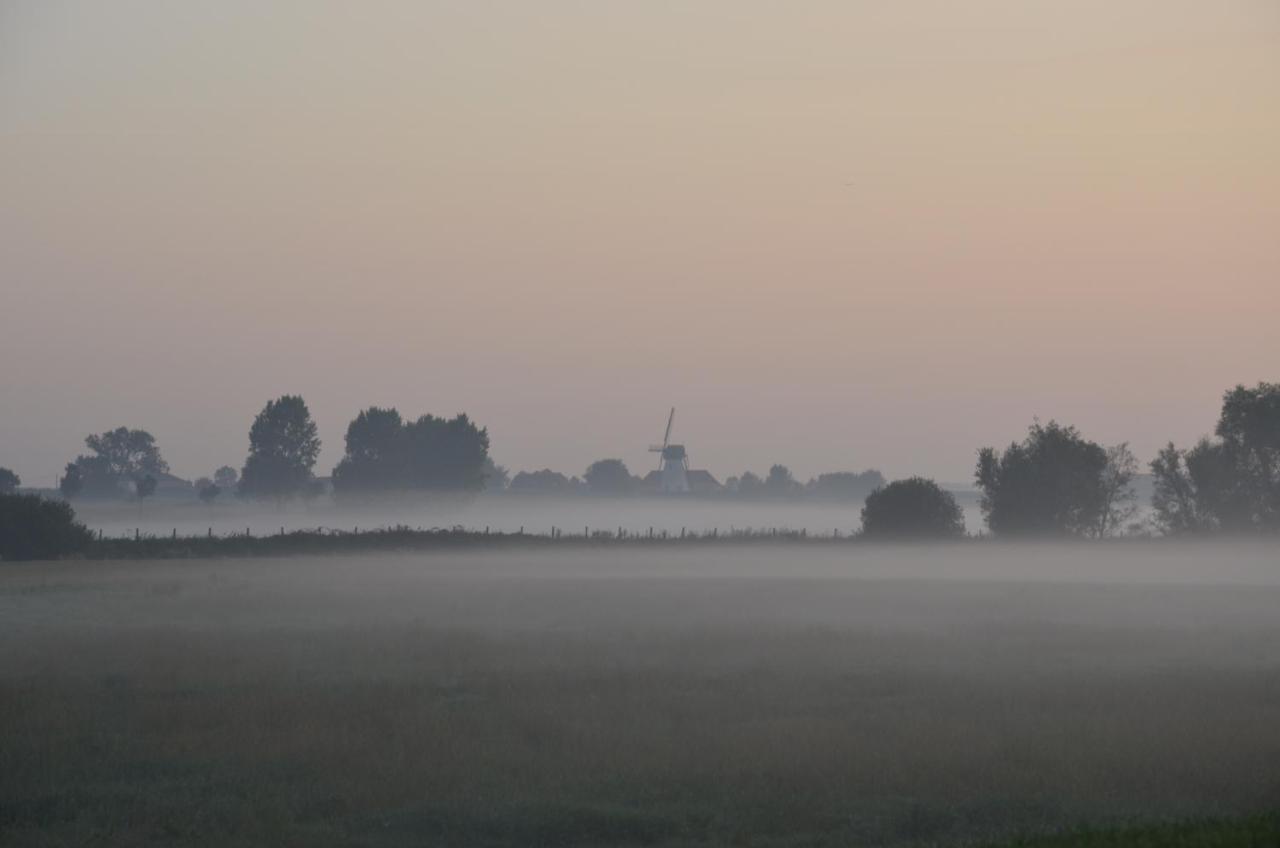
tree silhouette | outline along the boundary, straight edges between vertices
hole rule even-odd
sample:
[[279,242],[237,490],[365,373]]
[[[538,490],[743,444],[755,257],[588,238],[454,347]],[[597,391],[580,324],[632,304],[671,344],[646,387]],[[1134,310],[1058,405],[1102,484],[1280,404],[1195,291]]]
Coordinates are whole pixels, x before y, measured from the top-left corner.
[[241,474],[239,485],[241,493],[249,497],[282,499],[300,494],[312,478],[312,470],[321,448],[316,426],[303,399],[295,395],[285,395],[268,403],[255,419],[249,433],[250,451]]
[[9,468],[0,467],[0,494],[11,494],[15,493],[21,483],[20,477]]
[[194,485],[198,498],[207,505],[211,505],[221,493],[222,489],[208,477],[201,477],[195,481]]
[[1030,535],[1068,536],[1092,535],[1100,525],[1104,504],[1103,474],[1107,466],[1107,453],[1102,447],[1081,437],[1074,427],[1064,427],[1052,421],[1047,425],[1033,424],[1024,442],[1012,444],[1000,455],[992,448],[981,448],[976,474],[977,482],[982,492],[981,507],[991,532],[1005,536]]
[[939,539],[958,538],[965,535],[963,513],[951,493],[940,488],[934,481],[918,477],[895,481],[877,489],[868,496],[861,512],[863,536],[870,539]]
[[602,459],[591,464],[584,474],[584,479],[592,494],[618,496],[634,493],[638,482],[631,474],[621,459]]
[[575,478],[571,479],[561,473],[548,469],[531,472],[522,471],[516,474],[508,488],[512,493],[566,495],[579,493],[581,483]]
[[1101,478],[1101,506],[1099,512],[1099,525],[1096,534],[1100,539],[1114,534],[1138,512],[1137,497],[1133,482],[1138,470],[1138,462],[1125,442],[1106,449],[1106,463]]
[[1155,484],[1152,502],[1155,523],[1166,534],[1200,533],[1213,531],[1250,532],[1280,530],[1280,384],[1259,383],[1251,389],[1240,385],[1226,392],[1216,431],[1217,440],[1202,439],[1189,450],[1180,451],[1170,442],[1151,464]]
[[139,510],[144,499],[153,495],[157,488],[157,479],[149,473],[135,480],[134,487],[135,495],[139,503]]
[[[89,497],[118,497],[127,496],[133,483],[145,475],[155,477],[168,472],[169,466],[162,457],[153,436],[148,431],[120,427],[103,433],[86,437],[85,442],[93,454],[79,456],[69,465],[66,477],[79,481],[69,484],[76,491],[71,495],[64,489],[64,495],[71,497],[82,494]],[[73,475],[70,470],[74,464],[77,472]]]
[[770,469],[763,485],[766,494],[770,497],[785,497],[795,493],[798,489],[799,485],[789,469],[783,464],[774,464]]
[[81,469],[79,464],[73,462],[66,465],[63,476],[59,484],[60,493],[69,500],[78,497],[83,490],[84,482]]
[[91,531],[75,520],[74,510],[65,501],[47,500],[35,495],[0,495],[0,560],[52,559],[82,550],[92,539]]
[[225,465],[218,468],[214,473],[212,482],[221,489],[227,491],[233,491],[238,483],[239,475],[235,468]]
[[838,472],[824,473],[809,482],[805,487],[805,496],[825,500],[858,500],[866,498],[872,491],[885,485],[885,477],[877,470],[871,469],[863,472]]
[[334,469],[333,480],[336,492],[343,493],[405,490],[478,491],[486,484],[489,442],[486,429],[477,427],[464,413],[449,419],[425,415],[411,422],[404,422],[397,410],[372,407],[359,413],[347,428],[345,456]]

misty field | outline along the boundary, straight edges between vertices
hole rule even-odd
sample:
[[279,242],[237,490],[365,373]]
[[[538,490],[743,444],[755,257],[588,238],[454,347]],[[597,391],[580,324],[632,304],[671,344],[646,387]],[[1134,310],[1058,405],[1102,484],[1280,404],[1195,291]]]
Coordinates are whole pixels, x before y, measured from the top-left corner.
[[818,549],[778,546],[601,554],[503,553],[255,560],[35,563],[0,567],[0,843],[8,845],[757,845],[965,844],[1070,828],[1261,814],[1280,806],[1280,560],[1274,547],[1182,547],[1152,544],[1050,548],[999,546]]

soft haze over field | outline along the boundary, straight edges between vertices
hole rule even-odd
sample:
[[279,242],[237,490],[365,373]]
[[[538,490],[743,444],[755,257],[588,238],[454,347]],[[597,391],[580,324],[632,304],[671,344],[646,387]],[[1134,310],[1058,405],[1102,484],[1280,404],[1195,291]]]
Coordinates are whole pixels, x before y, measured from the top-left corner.
[[491,430],[495,458],[515,468],[551,466],[578,472],[598,456],[620,455],[639,468],[670,404],[694,464],[724,475],[786,461],[798,475],[877,464],[888,474],[968,478],[976,446],[1017,438],[1033,415],[1064,419],[1105,444],[1129,439],[1144,461],[1168,438],[1186,444],[1211,426],[1223,387],[1271,377],[1280,358],[1280,9],[1272,2],[879,3],[710,1],[699,3],[4,3],[0,13],[0,459],[32,485],[48,485],[88,433],[123,424],[153,431],[177,473],[192,476],[244,459],[248,423],[267,398],[294,391],[307,397],[326,443],[320,474],[339,458],[343,428],[361,406],[392,403],[411,414],[468,412]]

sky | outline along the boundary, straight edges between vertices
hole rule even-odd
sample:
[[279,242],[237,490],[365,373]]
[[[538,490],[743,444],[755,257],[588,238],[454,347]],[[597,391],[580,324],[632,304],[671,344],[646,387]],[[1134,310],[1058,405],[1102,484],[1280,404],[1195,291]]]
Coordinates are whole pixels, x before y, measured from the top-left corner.
[[244,461],[249,423],[269,397],[300,392],[320,425],[322,476],[340,459],[346,423],[366,405],[397,406],[404,415],[467,413],[489,429],[494,458],[515,470],[549,467],[575,474],[603,456],[646,470],[671,406],[692,463],[722,477],[783,462],[802,478],[826,470],[878,467],[887,475],[970,480],[977,447],[1019,439],[1035,417],[1071,423],[1100,443],[1128,441],[1144,461],[1169,439],[1184,444],[1212,430],[1224,389],[1280,377],[1280,6],[1272,0],[976,0],[609,2],[75,2],[0,2],[0,461],[32,485],[50,485],[89,434],[122,425],[150,429],[176,474],[192,477]]

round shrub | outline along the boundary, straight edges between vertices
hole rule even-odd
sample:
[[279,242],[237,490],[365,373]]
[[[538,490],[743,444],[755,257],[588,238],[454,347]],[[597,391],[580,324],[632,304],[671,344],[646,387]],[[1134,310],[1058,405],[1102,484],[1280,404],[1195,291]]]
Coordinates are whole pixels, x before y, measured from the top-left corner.
[[949,539],[965,536],[965,529],[962,511],[951,494],[943,490],[934,481],[918,477],[903,479],[878,488],[867,497],[861,514],[863,537],[878,539]]
[[73,509],[65,501],[47,500],[35,495],[0,495],[0,560],[52,559],[83,550],[93,536],[84,525],[76,521]]

